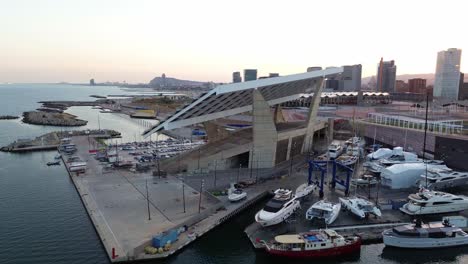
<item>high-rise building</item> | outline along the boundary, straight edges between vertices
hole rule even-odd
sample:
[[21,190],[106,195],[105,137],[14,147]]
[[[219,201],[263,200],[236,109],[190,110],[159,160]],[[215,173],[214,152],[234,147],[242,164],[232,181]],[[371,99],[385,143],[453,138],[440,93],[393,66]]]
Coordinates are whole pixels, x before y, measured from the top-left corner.
[[244,69],[244,81],[249,81],[256,80],[257,78],[257,69]]
[[453,100],[457,100],[460,87],[460,75],[461,53],[461,49],[451,48],[450,49],[438,52],[435,78],[434,87],[434,97],[438,97]]
[[387,92],[391,93],[395,92],[396,76],[396,70],[397,68],[395,64],[394,60],[388,61],[383,61],[382,57],[381,60],[378,66],[377,79],[377,84],[376,91],[379,92]]
[[362,65],[358,64],[356,65],[343,66],[343,72],[340,77],[339,80],[339,90],[342,91],[359,91],[361,88],[362,69]]
[[426,91],[426,79],[419,78],[415,78],[413,79],[409,79],[408,82],[408,89],[410,93],[425,93]]
[[233,80],[232,82],[235,83],[243,82],[242,81],[241,73],[239,72],[233,72],[232,76]]
[[468,83],[464,83],[464,73],[461,73],[460,76],[460,80],[458,96],[458,100],[468,100]]
[[325,87],[326,89],[339,90],[340,81],[338,79],[330,78],[331,79],[327,79],[325,83]]
[[313,67],[308,67],[307,70],[307,72],[318,71],[318,70],[322,70],[322,67],[318,66],[311,66]]

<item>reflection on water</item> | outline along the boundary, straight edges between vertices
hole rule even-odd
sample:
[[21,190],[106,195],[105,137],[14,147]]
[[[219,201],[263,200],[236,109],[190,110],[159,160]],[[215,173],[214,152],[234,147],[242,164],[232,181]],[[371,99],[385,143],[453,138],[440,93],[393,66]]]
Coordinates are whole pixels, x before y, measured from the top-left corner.
[[461,247],[450,248],[430,249],[403,249],[391,247],[385,247],[382,252],[381,256],[383,259],[392,260],[398,263],[468,263],[468,247],[463,246]]

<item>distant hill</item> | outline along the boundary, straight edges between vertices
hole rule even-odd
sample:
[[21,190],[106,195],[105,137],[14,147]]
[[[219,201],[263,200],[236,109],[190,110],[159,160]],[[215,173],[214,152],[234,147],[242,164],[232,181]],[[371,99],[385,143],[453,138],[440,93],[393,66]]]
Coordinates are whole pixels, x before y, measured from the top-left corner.
[[[435,74],[431,73],[428,73],[424,74],[411,74],[397,75],[397,80],[402,80],[406,82],[410,79],[417,78],[422,78],[427,80],[427,85],[433,85],[434,83],[435,78]],[[375,77],[376,79],[376,76],[368,76],[370,77],[366,77],[362,78],[362,82],[363,84],[367,84],[372,77]],[[468,72],[464,77],[464,82],[468,82]]]
[[171,87],[190,86],[194,86],[194,87],[206,85],[206,82],[193,81],[189,80],[182,80],[174,78],[168,77],[156,77],[150,81],[149,84],[152,87]]

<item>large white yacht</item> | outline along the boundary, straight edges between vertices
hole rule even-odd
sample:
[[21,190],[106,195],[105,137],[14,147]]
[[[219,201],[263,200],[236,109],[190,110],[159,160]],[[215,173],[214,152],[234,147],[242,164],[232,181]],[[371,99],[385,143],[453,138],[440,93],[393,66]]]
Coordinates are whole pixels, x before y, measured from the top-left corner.
[[446,168],[438,169],[440,168],[429,168],[427,171],[427,187],[426,184],[426,175],[425,173],[421,175],[421,179],[419,181],[419,187],[423,187],[432,190],[440,190],[463,186],[468,186],[468,172],[463,172],[453,171],[452,169]]
[[260,223],[264,227],[278,224],[282,222],[293,214],[295,210],[300,209],[300,202],[296,197],[292,195],[292,191],[287,189],[278,189],[274,192],[275,196],[264,206],[264,208],[258,212],[255,216],[256,222]]
[[462,211],[468,209],[468,197],[464,196],[459,196],[444,192],[437,191],[433,191],[422,189],[421,191],[415,194],[409,195],[409,202],[403,205],[404,206],[399,209],[403,212],[409,215],[415,215],[438,214],[444,213],[457,212]]
[[398,164],[403,164],[424,163],[430,165],[441,165],[445,163],[440,160],[425,160],[421,159],[415,154],[410,152],[406,152],[400,147],[396,147],[392,150],[392,154],[390,157],[377,160],[367,163],[369,170],[375,173],[380,173],[384,169],[393,165]]
[[339,214],[341,208],[341,204],[339,203],[333,203],[322,200],[315,203],[307,210],[306,215],[306,219],[308,220],[312,220],[317,219],[321,220],[323,219],[327,225],[331,224],[335,221]]
[[419,219],[413,224],[394,227],[393,229],[386,230],[382,233],[383,237],[383,241],[386,246],[389,246],[401,248],[417,248],[421,249],[438,248],[443,248],[468,245],[468,235],[461,228],[452,226],[448,221],[440,222],[435,222],[427,224],[423,224]]
[[375,215],[373,216],[379,217],[382,215],[380,209],[378,208],[371,202],[366,199],[362,198],[354,197],[356,198],[339,198],[340,201],[342,205],[345,209],[350,211],[354,214],[362,219],[366,218],[370,215]]

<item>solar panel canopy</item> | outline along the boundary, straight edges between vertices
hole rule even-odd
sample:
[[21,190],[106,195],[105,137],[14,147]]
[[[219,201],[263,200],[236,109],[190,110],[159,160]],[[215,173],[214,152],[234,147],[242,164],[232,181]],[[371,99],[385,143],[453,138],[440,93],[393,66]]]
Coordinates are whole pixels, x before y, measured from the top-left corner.
[[252,93],[253,89],[258,89],[270,106],[300,98],[305,93],[309,94],[313,92],[317,83],[322,79],[342,73],[343,67],[334,67],[321,70],[278,77],[262,79],[251,81],[221,85],[218,86],[194,100],[189,104],[178,110],[172,115],[165,120],[145,131],[142,135],[147,136],[155,132],[163,130],[169,130],[209,121],[250,111],[252,110]]

